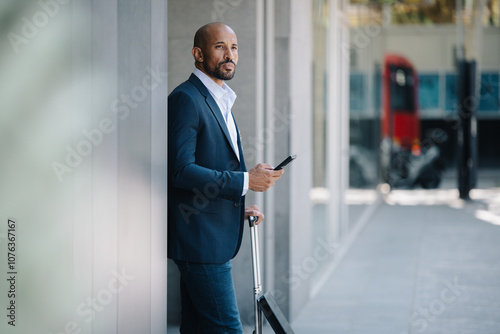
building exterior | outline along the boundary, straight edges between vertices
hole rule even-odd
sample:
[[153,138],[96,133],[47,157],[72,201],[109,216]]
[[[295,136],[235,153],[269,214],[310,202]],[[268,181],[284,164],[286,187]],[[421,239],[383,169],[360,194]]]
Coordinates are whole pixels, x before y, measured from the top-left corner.
[[[250,167],[259,162],[266,162],[275,165],[291,153],[299,156],[287,169],[284,176],[271,191],[264,194],[249,193],[247,203],[256,203],[265,211],[266,221],[260,228],[263,255],[264,289],[273,292],[284,314],[291,319],[298,314],[320,278],[320,269],[333,259],[335,250],[347,233],[345,204],[343,200],[347,177],[348,65],[348,27],[345,19],[346,1],[169,1],[169,90],[186,79],[194,67],[190,54],[194,34],[199,27],[211,21],[221,21],[232,27],[238,36],[239,48],[239,62],[235,77],[229,84],[239,96],[232,110],[241,132],[246,163]],[[242,321],[251,325],[253,314],[251,263],[248,231],[245,231],[243,247],[233,262],[233,271]],[[179,308],[174,306],[179,304],[177,271],[175,265],[169,264],[169,322],[179,322]],[[323,173],[319,191],[323,195],[320,205],[330,218],[317,221],[313,220],[314,202],[311,198],[315,173]],[[323,67],[313,74],[314,60],[320,49]],[[320,34],[320,27],[323,41],[312,40],[311,36]],[[316,75],[321,75],[320,85],[312,83]],[[314,101],[327,101],[328,105],[319,106]],[[316,85],[323,90],[313,97]],[[318,118],[320,113],[323,118],[319,125],[314,123]],[[322,155],[321,160],[312,160],[318,154]]]
[[[240,60],[235,78],[230,84],[239,96],[233,111],[241,130],[245,155],[249,166],[261,161],[276,164],[291,153],[299,155],[275,189],[263,195],[249,194],[248,202],[255,202],[265,211],[267,219],[261,230],[265,289],[273,292],[286,316],[293,320],[312,293],[327,265],[348,233],[344,196],[347,185],[348,131],[348,21],[344,18],[348,1],[258,0],[253,1],[231,0],[146,0],[77,1],[47,0],[1,5],[4,37],[0,50],[4,73],[0,80],[2,101],[2,133],[10,139],[2,141],[1,194],[0,213],[19,225],[19,275],[15,287],[22,292],[12,302],[31,307],[23,309],[24,323],[18,319],[16,326],[22,333],[166,333],[167,317],[174,323],[178,320],[179,304],[176,292],[176,271],[169,267],[167,259],[166,181],[166,102],[169,91],[187,78],[193,68],[191,53],[193,35],[200,26],[212,21],[224,21],[236,31],[240,45]],[[246,230],[243,247],[234,262],[234,275],[243,323],[250,323],[252,316],[252,292],[249,235]],[[316,203],[324,214],[318,224],[313,219]],[[322,173],[317,185],[318,191],[312,191],[315,173]],[[7,224],[2,224],[1,241],[8,237]],[[315,54],[320,51],[322,65],[314,65]],[[1,322],[0,331],[9,332],[9,324]],[[0,285],[4,292],[8,283],[4,280]]]
[[[167,259],[167,94],[188,77],[194,67],[191,52],[194,34],[201,25],[220,20],[233,28],[238,36],[240,58],[235,78],[229,83],[238,95],[233,111],[240,129],[247,166],[262,162],[276,165],[291,153],[299,155],[272,190],[264,194],[249,193],[247,200],[262,207],[267,219],[259,228],[265,289],[273,293],[285,315],[293,322],[309,298],[317,292],[335,261],[345,250],[357,230],[350,220],[346,202],[352,142],[367,147],[372,156],[361,153],[375,176],[366,186],[375,190],[378,141],[377,65],[385,49],[407,54],[421,71],[423,119],[431,122],[448,114],[453,70],[453,28],[391,27],[385,21],[350,29],[348,0],[84,0],[36,0],[1,4],[0,67],[1,134],[0,195],[0,257],[10,261],[13,279],[0,281],[0,291],[19,291],[9,299],[11,305],[23,305],[22,314],[19,307],[8,311],[20,333],[167,333],[167,321],[175,326],[179,321],[178,271]],[[499,39],[498,27],[484,30],[484,50],[481,60],[481,74],[491,86],[479,112],[479,120],[498,120],[498,113]],[[240,252],[233,262],[233,272],[243,324],[251,324],[253,315],[252,282],[248,229]],[[9,332],[12,325],[0,321],[0,333]]]
[[[459,116],[457,110],[457,79],[456,54],[459,41],[457,34],[457,26],[449,24],[441,25],[414,25],[404,26],[385,23],[380,26],[375,19],[365,25],[351,28],[350,41],[351,48],[350,65],[350,147],[360,147],[367,150],[372,163],[377,164],[379,147],[381,107],[381,75],[384,55],[390,53],[404,56],[416,67],[419,82],[418,99],[419,110],[422,122],[421,131],[422,141],[427,141],[439,146],[447,169],[455,169],[457,154],[457,130]],[[478,59],[478,91],[471,103],[477,104],[478,156],[480,168],[496,168],[500,165],[499,152],[490,143],[496,140],[496,129],[500,124],[499,86],[500,64],[497,56],[500,46],[499,28],[496,26],[482,27],[481,37],[482,41]],[[447,139],[443,142],[431,140],[432,133],[440,133]],[[368,176],[364,180],[352,183],[363,185],[373,184],[373,176]]]

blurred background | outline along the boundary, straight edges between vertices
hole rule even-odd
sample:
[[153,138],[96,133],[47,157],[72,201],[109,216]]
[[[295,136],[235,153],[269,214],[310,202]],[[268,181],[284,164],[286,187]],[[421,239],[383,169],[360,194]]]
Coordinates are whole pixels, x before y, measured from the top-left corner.
[[[229,84],[238,96],[232,111],[240,128],[247,167],[263,161],[275,165],[291,154],[298,155],[276,187],[264,194],[249,193],[246,202],[258,204],[266,214],[266,223],[259,228],[264,283],[297,333],[497,333],[500,326],[500,147],[500,5],[498,0],[114,0],[3,0],[0,6],[0,248],[2,277],[15,276],[15,284],[0,279],[1,333],[176,333],[180,320],[179,277],[176,269],[166,257],[166,184],[167,95],[195,69],[190,55],[195,31],[207,22],[220,21],[232,27],[238,36],[240,57],[235,77]],[[233,262],[233,272],[244,333],[252,333],[253,301],[249,232],[245,231],[242,248]],[[8,306],[15,303],[14,319]]]

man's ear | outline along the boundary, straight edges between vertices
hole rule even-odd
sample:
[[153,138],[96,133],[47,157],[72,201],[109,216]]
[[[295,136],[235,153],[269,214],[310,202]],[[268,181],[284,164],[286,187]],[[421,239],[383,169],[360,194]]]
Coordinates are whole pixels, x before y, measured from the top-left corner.
[[193,47],[192,52],[192,54],[196,62],[198,62],[202,63],[204,60],[203,56],[203,52],[202,52],[201,48],[197,47]]

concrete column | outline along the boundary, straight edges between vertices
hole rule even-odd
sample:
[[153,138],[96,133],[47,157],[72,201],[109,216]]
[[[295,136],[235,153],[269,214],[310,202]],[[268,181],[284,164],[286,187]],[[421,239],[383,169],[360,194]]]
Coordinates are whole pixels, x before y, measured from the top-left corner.
[[[3,74],[0,80],[2,108],[0,127],[9,140],[0,145],[1,155],[6,159],[1,168],[0,213],[19,222],[17,301],[22,306],[16,327],[21,333],[166,333],[166,113],[167,79],[166,24],[167,2],[162,0],[99,1],[95,0],[70,1],[46,0],[1,7],[0,14],[11,22],[0,29],[18,34],[23,42],[14,48],[1,42]],[[3,236],[5,223],[0,224],[0,252],[5,259]],[[10,332],[12,328],[1,322],[0,332]]]
[[[151,293],[151,334],[165,334],[167,326],[167,278],[168,274],[167,265],[167,181],[167,108],[168,80],[163,80],[151,93],[151,199]],[[164,73],[168,73],[168,0],[151,0],[151,15],[150,26],[152,51],[150,57],[151,66]]]
[[94,145],[92,153],[74,174],[75,190],[75,255],[75,275],[77,282],[77,301],[94,300],[95,308],[77,308],[77,318],[83,333],[111,333],[162,332],[166,331],[166,136],[167,53],[166,48],[166,3],[161,0],[114,2],[88,1],[74,5],[75,32],[73,37],[77,106],[74,118],[75,147],[82,142],[82,135]]
[[143,333],[164,332],[166,328],[166,291],[164,287],[166,279],[166,212],[166,136],[167,58],[165,41],[167,37],[166,22],[166,3],[159,1],[130,0],[126,2],[118,2],[118,38],[117,42],[118,54],[118,95],[117,114],[120,119],[118,129],[118,225],[118,268],[125,268],[132,281],[120,294],[118,300],[118,333]]
[[[290,253],[290,271],[296,274],[295,279],[289,287],[290,295],[289,316],[292,321],[298,314],[307,300],[311,289],[313,272],[317,270],[320,264],[313,254],[311,241],[312,221],[312,206],[309,194],[312,184],[312,75],[311,71],[313,47],[311,43],[312,29],[312,1],[291,0],[290,5],[290,47],[289,51],[290,59],[288,70],[290,77],[289,95],[290,99],[290,151],[299,155],[297,160],[289,171],[290,188],[288,192],[289,204],[289,215],[282,224],[290,229],[289,249]],[[297,284],[297,278],[301,280]]]

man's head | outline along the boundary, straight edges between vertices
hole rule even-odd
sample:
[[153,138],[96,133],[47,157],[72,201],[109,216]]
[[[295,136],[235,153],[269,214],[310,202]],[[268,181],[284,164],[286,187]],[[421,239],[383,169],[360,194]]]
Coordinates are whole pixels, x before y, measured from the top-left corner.
[[233,78],[238,60],[238,47],[236,33],[228,26],[221,23],[210,23],[200,28],[196,33],[194,39],[194,45],[192,50],[192,54],[195,60],[195,66],[205,73],[221,86],[224,80],[229,80]]

